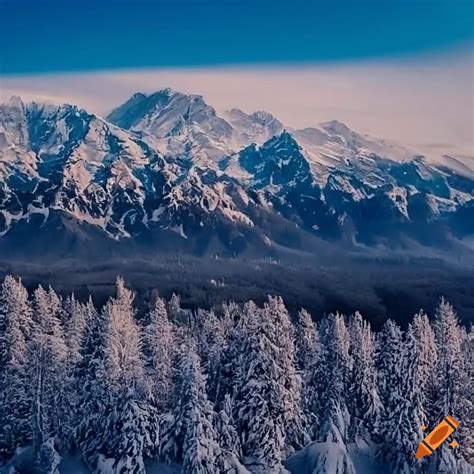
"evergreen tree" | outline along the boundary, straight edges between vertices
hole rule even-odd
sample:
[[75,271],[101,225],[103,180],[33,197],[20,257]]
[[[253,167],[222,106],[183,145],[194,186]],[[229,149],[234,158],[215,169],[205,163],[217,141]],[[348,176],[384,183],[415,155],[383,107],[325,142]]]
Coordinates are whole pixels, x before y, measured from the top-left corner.
[[65,318],[64,331],[65,339],[69,353],[68,358],[71,365],[77,364],[81,356],[81,345],[83,341],[84,334],[88,320],[89,312],[86,306],[75,299],[74,294],[66,299],[64,305],[63,314],[67,312],[67,318]]
[[32,346],[34,370],[34,377],[32,381],[33,388],[34,426],[34,448],[36,459],[40,456],[41,447],[50,437],[54,437],[60,430],[62,421],[58,415],[58,409],[60,405],[63,393],[63,382],[65,378],[65,371],[67,355],[67,349],[64,339],[63,329],[61,325],[61,318],[62,308],[60,299],[51,287],[47,292],[40,286],[34,293],[34,321],[32,339]]
[[84,460],[90,468],[94,469],[97,463],[97,455],[102,441],[104,429],[110,408],[109,395],[110,393],[104,379],[105,367],[105,344],[109,312],[103,311],[98,314],[90,298],[86,306],[88,325],[87,323],[81,344],[80,357],[75,369],[74,377],[77,383],[77,407],[80,415],[74,433],[75,442],[82,454]]
[[294,337],[294,330],[287,310],[281,297],[269,297],[263,308],[262,319],[264,330],[272,345],[276,348],[275,357],[280,373],[281,381],[283,386],[282,399],[284,417],[285,441],[288,447],[295,448],[300,448],[309,442],[309,436],[307,432],[307,423],[302,410],[303,406],[302,395],[302,383],[301,376],[297,373]]
[[198,332],[197,336],[199,353],[202,361],[202,364],[207,376],[207,383],[208,395],[210,399],[215,402],[220,388],[221,367],[227,347],[227,339],[223,322],[215,315],[214,311],[210,311],[198,310],[197,314],[198,328]]
[[105,460],[113,460],[103,472],[112,473],[142,474],[146,472],[144,460],[145,456],[153,452],[157,441],[156,437],[158,432],[158,419],[146,399],[140,399],[133,388],[129,392],[120,397],[116,398],[107,420],[104,440],[101,446],[98,462],[98,466],[103,465]]
[[172,426],[172,439],[167,440],[167,444],[161,454],[174,457],[183,464],[183,472],[191,474],[205,474],[219,473],[219,466],[221,462],[221,452],[213,424],[215,415],[212,406],[207,397],[206,388],[206,378],[202,371],[199,357],[193,344],[191,342],[187,352],[181,356],[176,402],[173,412],[173,416],[168,419]]
[[316,435],[313,429],[319,425],[316,413],[314,407],[318,402],[319,394],[315,390],[317,383],[317,379],[319,372],[319,365],[321,362],[321,346],[318,328],[307,311],[303,309],[298,313],[298,317],[295,334],[295,344],[297,359],[297,364],[301,374],[302,380],[302,404],[304,415],[308,425],[308,435],[310,439],[314,439]]
[[[461,328],[456,314],[453,308],[443,297],[437,308],[434,321],[434,330],[437,349],[437,360],[434,377],[436,398],[434,402],[434,412],[438,418],[432,421],[436,424],[448,414],[460,421],[471,418],[473,413],[469,413],[469,406],[463,396],[468,377],[462,346],[465,339],[465,333]],[[461,470],[461,465],[459,461],[460,453],[455,453],[449,447],[442,445],[435,459],[438,471],[449,470]],[[468,427],[461,422],[456,437],[460,443],[468,446],[471,441],[472,433],[466,432]]]
[[434,372],[437,361],[437,350],[435,342],[434,332],[427,316],[422,310],[421,312],[415,315],[410,325],[408,330],[412,332],[415,347],[413,356],[416,360],[415,379],[414,384],[417,388],[415,395],[416,408],[423,425],[430,426],[430,419],[433,413],[433,398],[435,374]]
[[140,332],[135,320],[135,311],[133,307],[134,293],[126,288],[123,280],[119,277],[116,284],[117,296],[109,301],[104,308],[107,324],[105,339],[105,379],[112,392],[121,393],[124,388],[132,388],[137,392],[143,392],[145,388],[145,376],[142,355],[142,341]]
[[156,420],[149,404],[149,394],[142,357],[142,341],[139,329],[135,322],[133,304],[134,295],[125,285],[123,279],[118,278],[116,284],[117,296],[109,301],[104,309],[106,316],[107,326],[105,336],[105,360],[103,377],[109,392],[109,400],[112,408],[108,416],[106,428],[101,444],[100,453],[102,457],[114,458],[112,469],[115,473],[127,472],[136,474],[145,472],[143,457],[146,451],[151,450],[155,444]]
[[[233,403],[230,395],[226,394],[222,403],[221,409],[217,415],[216,423],[219,442],[225,458],[238,459],[241,455],[240,442],[233,414]],[[227,471],[230,467],[227,467],[223,470]]]
[[362,434],[362,428],[372,433],[378,432],[378,423],[380,418],[381,406],[377,385],[377,373],[375,361],[375,337],[368,322],[363,319],[360,313],[356,312],[351,318],[349,328],[351,347],[350,351],[353,363],[350,377],[349,394],[349,406],[352,417],[352,422],[350,426],[351,435],[356,438]]
[[321,356],[321,363],[315,368],[316,372],[313,377],[315,390],[315,397],[312,404],[314,413],[319,421],[319,425],[313,428],[313,433],[317,433],[318,439],[342,443],[346,441],[348,436],[349,416],[347,405],[347,392],[349,384],[349,377],[351,366],[351,360],[349,352],[350,342],[346,324],[343,316],[339,314],[332,314],[322,320],[320,327],[320,334],[322,351]]
[[463,426],[461,430],[461,436],[462,454],[469,466],[474,466],[474,441],[471,434],[474,433],[474,332],[472,326],[470,331],[466,333],[462,347],[463,351],[463,358],[465,362],[466,376],[465,381],[462,387],[463,412],[461,422]]
[[50,437],[42,443],[39,453],[39,459],[36,465],[37,471],[42,474],[60,474],[59,466],[61,461],[61,457],[58,452],[55,446],[55,437]]
[[66,297],[62,302],[62,307],[61,320],[65,335],[67,340],[68,325],[77,302],[74,293]]
[[270,469],[277,469],[280,464],[284,447],[284,423],[282,407],[282,391],[280,375],[274,355],[271,351],[274,347],[265,332],[266,327],[263,323],[262,311],[251,302],[244,306],[243,324],[239,336],[235,341],[240,343],[239,347],[231,345],[237,356],[234,360],[236,370],[233,382],[233,394],[235,401],[235,417],[241,442],[243,456],[247,463],[256,463]]
[[426,396],[429,391],[429,385],[433,377],[433,367],[436,361],[436,349],[434,345],[433,334],[427,317],[421,312],[415,316],[403,340],[400,329],[391,322],[386,323],[381,334],[379,360],[381,379],[380,384],[384,410],[381,426],[381,433],[384,440],[383,453],[392,469],[402,473],[412,473],[419,472],[420,467],[426,466],[426,460],[420,461],[415,461],[413,455],[423,434],[421,427],[427,422],[428,400]]
[[173,388],[173,366],[175,361],[176,343],[175,330],[168,316],[164,299],[157,297],[154,308],[149,314],[149,322],[145,330],[145,347],[147,354],[150,377],[151,388],[155,401],[157,407],[160,412],[166,411],[170,406],[171,399]]
[[[169,319],[165,302],[158,297],[142,332],[135,319],[134,295],[118,277],[116,294],[98,314],[91,300],[84,305],[71,296],[63,302],[52,289],[37,288],[31,306],[21,281],[7,276],[0,289],[0,461],[6,461],[17,448],[32,443],[36,472],[59,473],[60,455],[71,455],[77,447],[92,472],[145,474],[145,457],[154,458],[158,447],[161,457],[178,462],[185,473],[247,473],[242,461],[253,471],[282,472],[282,459],[308,441],[306,422],[311,414],[311,436],[318,443],[308,449],[317,471],[355,472],[345,443],[375,432],[387,471],[405,474],[444,472],[471,473],[474,453],[471,436],[474,424],[474,345],[472,333],[461,327],[452,306],[442,298],[433,325],[422,311],[414,317],[404,335],[394,321],[387,321],[376,337],[358,312],[346,323],[344,316],[337,314],[324,318],[318,328],[303,309],[294,328],[281,298],[269,298],[261,309],[251,302],[241,306],[229,302],[220,312],[198,310],[192,320],[175,326]],[[431,457],[417,462],[414,455],[422,434],[421,425],[431,428],[449,413],[461,423],[454,436],[462,447],[454,450],[444,445]],[[179,298],[175,294],[173,305],[180,319],[186,313],[179,309]],[[212,401],[220,410],[215,414]]]
[[241,318],[242,311],[241,310],[241,306],[232,301],[222,304],[222,322],[226,339],[228,339],[230,334],[237,325],[238,325]]
[[57,415],[62,421],[56,434],[56,443],[61,451],[70,451],[75,445],[75,438],[76,430],[80,420],[81,410],[79,393],[82,389],[78,384],[76,377],[76,371],[82,356],[81,349],[88,320],[89,312],[86,305],[79,302],[72,296],[67,298],[63,305],[63,315],[68,314],[64,317],[65,325],[65,340],[67,348],[67,359],[65,365],[63,388],[61,392],[61,397],[58,401]]
[[181,317],[181,301],[179,295],[173,293],[168,303],[168,312],[170,319],[174,322],[180,321]]
[[420,462],[416,461],[414,455],[420,440],[423,436],[422,429],[422,417],[416,402],[418,389],[417,382],[418,361],[416,351],[417,343],[413,331],[409,330],[402,345],[401,362],[397,370],[398,382],[394,392],[390,396],[389,410],[384,411],[386,418],[383,425],[383,433],[385,442],[384,449],[386,459],[394,472],[405,474],[419,472]]
[[441,299],[435,315],[434,328],[438,358],[436,366],[436,379],[438,383],[437,388],[436,412],[442,418],[447,414],[451,414],[455,415],[462,404],[461,393],[464,372],[462,347],[463,335],[453,308],[446,300]]
[[304,424],[301,418],[300,380],[296,372],[294,360],[294,349],[290,320],[281,298],[269,298],[263,309],[257,309],[252,302],[244,307],[244,323],[239,339],[240,347],[236,348],[237,356],[237,365],[233,384],[236,418],[240,435],[243,455],[251,461],[272,469],[277,469],[283,456],[284,449],[304,440]]
[[394,439],[394,432],[396,420],[392,417],[402,402],[402,396],[401,387],[403,376],[402,368],[403,352],[403,333],[399,326],[392,320],[387,320],[378,336],[377,344],[378,348],[377,360],[379,379],[378,383],[380,396],[382,404],[382,412],[379,431],[383,440],[383,445],[381,451],[382,456],[386,459],[390,460],[397,448],[392,444]]
[[247,339],[249,330],[248,326],[251,316],[257,309],[256,305],[250,300],[244,307],[234,304],[224,305],[223,310],[223,320],[227,342],[226,349],[222,357],[220,366],[219,385],[219,390],[216,398],[218,403],[222,403],[226,394],[233,394],[238,381],[236,375],[239,369],[243,355],[242,349]]
[[313,321],[310,314],[304,309],[299,311],[295,334],[295,344],[297,365],[300,372],[305,374],[312,365],[315,359],[319,358],[320,348],[319,335],[316,325]]
[[31,394],[29,377],[31,376],[31,367],[28,347],[32,323],[32,312],[28,299],[28,295],[20,280],[7,275],[0,289],[0,429],[0,462],[12,455],[16,447],[26,444],[29,440],[31,435]]

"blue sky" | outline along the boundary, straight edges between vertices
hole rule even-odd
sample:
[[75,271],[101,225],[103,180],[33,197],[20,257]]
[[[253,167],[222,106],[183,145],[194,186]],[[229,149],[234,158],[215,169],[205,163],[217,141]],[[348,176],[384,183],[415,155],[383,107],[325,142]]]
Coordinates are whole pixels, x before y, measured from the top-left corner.
[[290,127],[312,126],[323,121],[337,119],[362,132],[421,147],[423,153],[442,152],[474,156],[474,21],[474,0],[251,0],[2,0],[2,22],[0,30],[0,101],[8,100],[11,95],[20,95],[25,99],[77,104],[102,116],[136,91],[151,92],[166,87],[201,95],[220,112],[236,106],[249,111],[263,109],[273,113]]
[[2,26],[0,33],[2,48],[1,66],[3,75],[133,68],[205,66],[237,64],[300,63],[364,60],[375,58],[395,57],[450,48],[472,42],[474,35],[474,2],[470,0],[295,0],[288,1],[246,0],[2,0]]

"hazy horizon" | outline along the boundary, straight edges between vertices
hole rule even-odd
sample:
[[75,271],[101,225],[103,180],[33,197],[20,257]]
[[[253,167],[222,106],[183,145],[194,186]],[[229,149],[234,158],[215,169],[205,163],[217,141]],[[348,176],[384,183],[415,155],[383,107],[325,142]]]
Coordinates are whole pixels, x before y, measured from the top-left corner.
[[472,156],[474,152],[473,130],[474,126],[473,109],[474,57],[472,48],[466,47],[433,54],[393,59],[319,64],[248,66],[233,66],[206,68],[148,69],[93,72],[4,76],[1,80],[1,100],[5,101],[16,94],[27,100],[47,100],[57,103],[73,103],[101,116],[105,115],[137,91],[148,93],[168,87],[187,93],[199,94],[220,113],[235,107],[246,111],[265,110],[272,113],[288,126],[295,128],[305,128],[329,120],[338,120],[358,131],[412,146],[445,148],[447,152]]
[[0,63],[0,93],[3,101],[16,94],[28,100],[35,99],[74,103],[102,117],[137,91],[151,92],[167,87],[188,93],[200,94],[219,112],[236,107],[248,112],[266,109],[289,127],[301,128],[336,119],[363,133],[426,149],[434,146],[454,154],[474,156],[474,55],[473,2],[437,0],[426,9],[426,0],[403,2],[387,0],[357,2],[341,0],[336,4],[320,0],[314,2],[267,0],[257,2],[241,1],[136,0],[131,7],[127,2],[112,0],[74,2],[22,0],[6,0],[4,8],[6,21],[0,33],[0,38],[5,46]]

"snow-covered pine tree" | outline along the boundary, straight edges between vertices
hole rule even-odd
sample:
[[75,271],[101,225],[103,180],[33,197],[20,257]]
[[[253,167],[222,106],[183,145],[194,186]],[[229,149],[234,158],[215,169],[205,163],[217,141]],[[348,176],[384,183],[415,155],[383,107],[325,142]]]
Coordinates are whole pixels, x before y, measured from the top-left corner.
[[92,469],[96,468],[98,451],[102,442],[104,429],[110,408],[109,391],[104,380],[105,364],[105,338],[107,330],[109,313],[105,311],[98,313],[91,298],[86,305],[87,323],[81,344],[80,357],[75,369],[74,376],[77,388],[76,392],[77,400],[76,404],[80,413],[74,433],[74,440],[79,449],[86,464]]
[[30,389],[31,364],[28,347],[32,323],[32,311],[28,299],[28,294],[22,283],[11,276],[6,276],[0,290],[0,429],[0,464],[14,453],[17,446],[25,445],[31,438],[31,422],[32,408],[31,397],[32,393]]
[[74,294],[73,293],[62,300],[62,305],[61,321],[64,329],[65,337],[68,331],[68,326],[70,318],[71,319],[74,308],[77,302]]
[[60,430],[57,434],[57,443],[62,451],[66,451],[71,450],[75,443],[76,430],[81,419],[82,409],[80,405],[81,397],[77,395],[82,392],[83,388],[76,377],[77,368],[80,366],[82,356],[81,345],[83,345],[86,328],[89,323],[89,316],[94,313],[87,306],[79,302],[72,296],[67,298],[63,307],[63,315],[68,314],[64,319],[65,323],[65,341],[68,349],[62,395],[58,409],[58,414],[61,418],[62,422],[60,426]]
[[222,450],[222,461],[223,465],[221,467],[222,472],[236,472],[231,470],[235,468],[236,464],[240,464],[239,459],[241,455],[240,442],[238,433],[236,429],[236,425],[233,416],[233,403],[230,395],[226,394],[221,405],[221,409],[218,413],[216,419],[216,429],[220,446]]
[[183,326],[173,325],[173,346],[172,363],[173,367],[172,374],[172,390],[170,396],[169,408],[167,413],[160,413],[159,424],[159,441],[158,452],[160,457],[167,462],[176,461],[181,454],[181,445],[178,439],[176,416],[176,408],[180,402],[181,394],[182,378],[181,367],[183,359],[188,353],[190,347],[196,345],[188,326]]
[[314,413],[318,421],[318,425],[311,430],[316,434],[318,440],[340,443],[346,442],[348,438],[349,418],[347,394],[351,364],[351,360],[349,352],[350,340],[344,316],[338,313],[327,316],[323,319],[319,327],[321,344],[321,363],[315,367],[316,373],[311,377],[314,383],[315,397],[312,404]]
[[[464,406],[462,418],[462,423],[464,427],[461,431],[462,454],[469,465],[474,466],[474,439],[472,438],[472,433],[474,433],[474,331],[472,325],[470,329],[467,333],[462,346],[463,352],[463,358],[465,362],[466,376],[465,382],[462,388],[462,398],[464,401]],[[466,433],[471,433],[471,437],[470,439],[466,437]]]
[[171,321],[176,322],[180,321],[181,309],[181,301],[179,296],[175,293],[173,293],[168,303],[168,311],[169,317]]
[[114,460],[108,463],[108,469],[103,472],[109,474],[142,474],[146,473],[144,458],[154,451],[157,442],[158,426],[158,418],[150,405],[149,400],[138,397],[136,391],[132,388],[121,396],[114,399],[112,410],[108,417],[103,444],[100,449],[99,466],[104,464],[104,461]]
[[243,307],[233,303],[223,306],[223,320],[227,342],[226,350],[223,355],[221,362],[219,380],[220,380],[219,389],[217,396],[217,404],[222,403],[226,394],[234,394],[234,386],[237,382],[236,375],[239,369],[243,355],[242,348],[246,341],[248,334],[248,325],[250,321],[250,315],[253,315],[257,310],[256,306],[251,300]]
[[[268,469],[279,469],[284,455],[284,449],[304,440],[304,424],[301,419],[302,415],[300,393],[301,387],[295,366],[291,323],[281,298],[270,298],[263,308],[259,309],[251,302],[244,306],[243,323],[237,338],[231,341],[232,349],[235,353],[237,363],[232,383],[235,406],[235,416],[241,441],[243,455],[248,463],[256,464]],[[239,347],[233,346],[237,340]]]
[[[457,315],[451,304],[442,298],[437,308],[433,325],[437,350],[437,360],[434,377],[436,398],[434,402],[434,413],[439,418],[432,421],[436,423],[445,416],[449,414],[460,421],[460,425],[456,433],[456,438],[460,444],[468,446],[472,441],[472,433],[468,432],[469,424],[463,424],[464,416],[468,419],[474,415],[469,412],[469,403],[463,397],[468,375],[462,346],[466,338],[465,331],[461,329]],[[438,451],[438,455],[432,459],[436,464],[436,469],[441,472],[465,472],[466,467],[461,457],[460,451],[455,452],[449,447],[443,445]]]
[[171,398],[173,391],[173,369],[175,361],[176,345],[176,340],[174,327],[168,317],[165,301],[161,298],[157,297],[154,307],[149,313],[148,324],[145,329],[145,339],[144,346],[147,356],[147,366],[150,377],[151,390],[153,395],[156,406],[161,413],[165,412],[170,406]]
[[384,408],[381,426],[381,433],[384,439],[383,454],[393,470],[403,473],[419,472],[419,468],[426,465],[426,460],[416,462],[413,457],[420,439],[423,435],[421,427],[427,420],[428,402],[426,395],[429,391],[429,385],[433,377],[432,369],[436,361],[436,349],[434,345],[433,333],[426,315],[419,313],[414,318],[408,329],[404,340],[400,342],[401,332],[392,322],[386,323],[380,338],[380,347],[379,360],[381,379],[381,391]]
[[319,403],[320,393],[315,388],[319,384],[317,379],[320,375],[321,351],[321,346],[319,332],[317,325],[313,322],[309,313],[304,309],[299,312],[298,317],[295,334],[295,345],[297,352],[298,367],[302,375],[302,403],[304,414],[308,424],[308,434],[310,439],[315,439],[318,434],[314,432],[314,428],[319,426],[315,408]]
[[311,432],[312,437],[316,442],[301,452],[307,455],[311,467],[315,473],[331,472],[349,474],[354,474],[355,470],[346,445],[350,423],[348,408],[348,397],[349,377],[351,366],[351,358],[349,352],[350,340],[344,316],[336,313],[323,318],[319,326],[321,353],[318,363],[313,365],[309,378],[312,396],[308,398],[309,404],[314,420]]
[[227,347],[227,341],[223,321],[217,317],[213,311],[207,311],[199,309],[197,312],[197,335],[198,349],[204,370],[207,376],[207,387],[209,399],[216,403],[217,395],[220,389],[221,366]]
[[62,397],[67,355],[67,347],[65,343],[61,319],[62,306],[59,298],[52,288],[47,291],[40,286],[34,291],[34,321],[32,337],[32,346],[34,370],[34,376],[32,380],[34,416],[34,432],[33,443],[35,455],[38,461],[42,444],[59,432],[62,421],[58,415],[58,410]]
[[307,423],[303,410],[302,391],[302,382],[300,374],[297,372],[294,337],[294,331],[288,311],[281,297],[269,297],[263,308],[262,321],[266,335],[276,349],[275,356],[280,372],[283,389],[282,399],[284,415],[284,429],[286,446],[290,448],[301,448],[310,441]]
[[195,347],[191,342],[188,348],[187,353],[183,354],[180,362],[179,379],[177,390],[177,402],[173,410],[174,441],[173,446],[174,455],[183,466],[183,472],[191,474],[216,474],[220,472],[221,458],[222,453],[217,439],[217,435],[213,425],[215,415],[212,405],[208,399],[206,391],[206,378],[202,370],[200,360]]
[[60,474],[59,465],[60,467],[61,457],[58,452],[55,445],[55,437],[50,437],[45,440],[41,446],[38,458],[36,465],[36,472],[43,474]]
[[70,295],[64,303],[63,314],[67,312],[67,317],[65,318],[64,329],[65,340],[68,347],[69,353],[68,358],[70,363],[74,364],[78,362],[81,356],[81,346],[85,330],[88,323],[88,317],[89,313],[86,306],[75,299],[74,295]]
[[309,367],[313,365],[314,361],[318,358],[320,351],[319,333],[316,325],[312,319],[310,314],[304,309],[301,309],[298,314],[295,333],[295,344],[297,365],[299,370],[302,374],[306,373]]
[[122,278],[118,276],[116,284],[117,296],[109,300],[104,309],[107,314],[107,325],[105,337],[105,379],[112,392],[121,393],[124,388],[132,388],[138,393],[142,393],[145,389],[146,382],[142,357],[142,341],[140,332],[135,320],[135,311],[133,307],[134,293],[126,287]]
[[401,389],[403,377],[403,369],[402,364],[404,343],[402,329],[392,320],[387,320],[377,338],[377,362],[379,379],[378,384],[382,407],[379,431],[383,441],[381,452],[382,457],[390,461],[397,448],[393,443],[395,439],[396,419],[392,418],[398,407],[402,402],[403,396]]
[[133,306],[134,293],[125,287],[123,279],[119,277],[116,284],[117,296],[109,301],[104,308],[107,324],[105,336],[105,361],[103,377],[109,394],[112,410],[109,414],[100,449],[100,459],[114,458],[111,468],[112,472],[138,474],[145,473],[144,454],[156,445],[157,421],[149,402],[149,390],[142,358],[142,338],[134,318],[135,314]]
[[378,424],[382,407],[378,391],[377,382],[377,373],[375,355],[376,351],[375,342],[375,336],[371,329],[369,322],[363,319],[360,313],[356,312],[350,319],[349,325],[350,343],[350,352],[352,359],[352,368],[350,376],[348,405],[352,420],[350,427],[350,435],[354,439],[362,435],[364,430],[370,435],[378,432]]
[[283,388],[281,386],[280,372],[275,360],[273,347],[265,332],[263,323],[262,310],[252,302],[247,302],[243,308],[242,324],[239,331],[231,341],[230,349],[235,357],[232,366],[235,370],[232,380],[235,418],[241,443],[243,459],[246,464],[256,464],[268,469],[277,469],[281,464],[281,460],[284,447],[284,423],[282,405]]
[[226,338],[228,338],[233,328],[237,326],[241,317],[242,312],[241,310],[241,306],[230,300],[229,302],[222,304],[222,321]]
[[436,402],[436,411],[442,419],[445,415],[442,414],[451,413],[454,417],[462,404],[460,392],[463,381],[464,369],[462,348],[463,336],[458,320],[457,316],[452,306],[442,297],[437,309],[434,321],[434,328],[438,359],[436,365],[437,379],[438,383],[437,388],[438,396]]
[[410,327],[405,336],[405,340],[402,344],[401,363],[397,369],[398,381],[394,393],[390,394],[389,410],[384,411],[386,418],[383,425],[384,447],[385,458],[394,473],[409,474],[419,472],[421,462],[417,461],[414,456],[420,440],[423,436],[422,427],[422,417],[417,402],[417,373],[418,369],[417,348],[417,343],[413,329]]
[[433,412],[433,402],[434,384],[435,376],[434,372],[437,360],[437,350],[435,342],[434,332],[427,316],[422,310],[414,316],[408,330],[413,333],[413,338],[415,342],[415,349],[414,356],[416,360],[415,382],[414,383],[417,388],[415,395],[415,401],[422,424],[428,426]]

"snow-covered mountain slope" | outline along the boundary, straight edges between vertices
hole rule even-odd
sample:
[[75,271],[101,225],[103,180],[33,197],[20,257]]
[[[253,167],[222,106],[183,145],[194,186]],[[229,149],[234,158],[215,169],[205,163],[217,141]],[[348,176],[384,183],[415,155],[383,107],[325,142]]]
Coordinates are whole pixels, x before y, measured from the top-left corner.
[[272,137],[282,132],[285,128],[281,122],[268,112],[262,111],[258,111],[248,114],[239,109],[234,108],[224,114],[226,119],[240,135],[242,143],[254,143],[258,144],[263,143]]
[[164,89],[153,94],[147,95],[140,93],[135,94],[125,103],[110,113],[107,119],[123,128],[144,132],[159,138],[178,135],[184,132],[187,127],[199,127],[202,132],[219,140],[227,138],[232,134],[233,130],[225,120],[217,116],[215,110],[203,101],[202,96],[194,95],[188,95],[168,89]]
[[361,135],[336,121],[301,130],[287,128],[271,114],[260,112],[248,114],[235,108],[221,117],[200,96],[183,94],[166,89],[149,95],[138,93],[113,111],[105,120],[71,105],[24,104],[18,97],[0,106],[0,235],[12,244],[16,232],[22,232],[23,239],[33,229],[44,235],[55,221],[73,236],[86,233],[88,242],[99,234],[117,240],[140,238],[153,246],[158,232],[165,231],[179,242],[187,241],[191,249],[239,252],[256,245],[259,252],[284,246],[307,250],[309,241],[323,239],[350,244],[404,246],[416,242],[426,245],[445,245],[472,235],[473,229],[466,222],[474,208],[474,176],[469,167],[452,157],[435,163],[402,147]]
[[28,220],[35,214],[41,214],[46,221],[50,210],[63,210],[78,219],[101,227],[109,236],[130,236],[127,226],[130,220],[144,219],[140,209],[145,197],[146,187],[154,187],[157,183],[139,178],[155,170],[159,170],[162,176],[166,176],[165,163],[158,155],[144,144],[131,138],[128,133],[76,107],[67,105],[58,107],[33,103],[25,105],[18,98],[1,108],[2,117],[15,117],[18,127],[13,129],[6,120],[2,120],[0,134],[3,138],[0,152],[1,172],[0,213],[0,232],[4,235],[17,220]]
[[[242,225],[249,230],[254,224],[243,210],[250,201],[244,190],[234,181],[209,169],[199,167],[179,156],[164,158],[136,136],[78,108],[67,105],[59,107],[48,105],[24,104],[17,98],[1,107],[0,188],[0,234],[5,235],[20,229],[24,238],[26,224],[31,224],[31,228],[48,229],[46,222],[54,217],[54,222],[58,222],[58,216],[66,216],[84,224],[83,229],[93,226],[115,240],[137,236],[151,230],[163,229],[174,232],[179,239],[187,239],[186,233]],[[64,233],[71,232],[71,225],[67,224]],[[72,231],[77,234],[77,226]]]
[[165,89],[149,95],[137,92],[127,101],[115,109],[108,115],[107,120],[138,135],[164,155],[186,158],[204,167],[212,167],[216,160],[235,152],[252,143],[262,143],[283,130],[282,124],[267,112],[258,112],[248,115],[236,108],[225,114],[224,118],[218,116],[214,108],[207,104],[201,95],[188,95],[169,89]]

